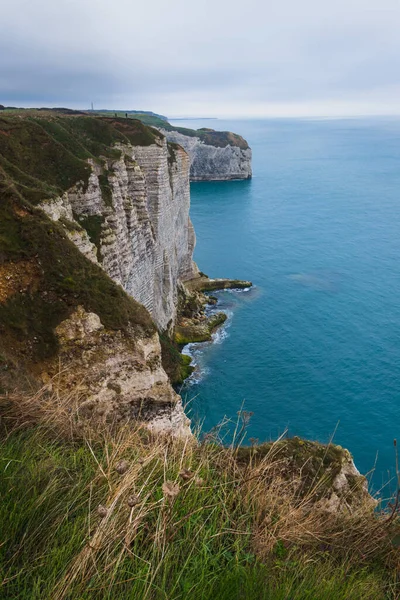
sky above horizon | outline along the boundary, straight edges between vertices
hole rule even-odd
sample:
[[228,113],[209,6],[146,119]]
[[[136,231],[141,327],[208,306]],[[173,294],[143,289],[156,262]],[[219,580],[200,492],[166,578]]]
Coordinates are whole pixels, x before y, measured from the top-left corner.
[[195,3],[185,0],[152,0],[147,2],[116,0],[112,3],[104,0],[15,0],[2,6],[0,24],[0,104],[29,107],[54,106],[88,109],[93,101],[95,108],[151,110],[172,117],[229,117],[313,116],[380,114],[400,114],[400,0],[338,0],[331,2],[316,0],[246,0],[205,0]]

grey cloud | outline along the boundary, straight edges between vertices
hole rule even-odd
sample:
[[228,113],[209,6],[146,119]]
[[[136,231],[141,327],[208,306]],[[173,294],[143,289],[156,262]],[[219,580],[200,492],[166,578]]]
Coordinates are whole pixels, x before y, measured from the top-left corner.
[[51,104],[85,107],[91,102],[112,108],[147,108],[167,113],[183,113],[195,110],[208,114],[266,114],[281,103],[287,112],[299,105],[315,107],[317,103],[334,111],[333,103],[340,101],[365,111],[366,101],[372,106],[395,106],[400,85],[400,40],[397,32],[400,22],[400,6],[396,0],[381,0],[379,8],[375,0],[338,0],[331,4],[310,0],[283,0],[279,3],[261,0],[250,0],[246,3],[223,0],[204,0],[196,5],[182,0],[152,0],[146,3],[116,0],[112,5],[104,0],[34,0],[16,0],[2,8],[0,27],[0,103],[18,103],[22,105]]

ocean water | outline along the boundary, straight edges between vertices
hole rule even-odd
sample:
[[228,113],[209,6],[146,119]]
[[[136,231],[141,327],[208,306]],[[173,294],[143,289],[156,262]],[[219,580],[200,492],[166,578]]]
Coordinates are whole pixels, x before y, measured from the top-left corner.
[[393,118],[306,120],[176,121],[178,125],[236,131],[247,139],[253,150],[253,179],[249,181],[196,183],[191,185],[191,214],[197,236],[195,258],[201,270],[210,276],[250,279],[255,287],[246,292],[219,292],[219,307],[230,314],[226,327],[219,331],[213,344],[190,346],[186,351],[193,354],[197,366],[195,375],[182,389],[193,419],[202,421],[205,432],[227,417],[235,419],[240,408],[254,412],[247,435],[263,441],[287,433],[327,442],[333,434],[335,442],[349,448],[363,474],[376,467],[371,481],[377,490],[394,470],[393,439],[400,435],[400,120]]

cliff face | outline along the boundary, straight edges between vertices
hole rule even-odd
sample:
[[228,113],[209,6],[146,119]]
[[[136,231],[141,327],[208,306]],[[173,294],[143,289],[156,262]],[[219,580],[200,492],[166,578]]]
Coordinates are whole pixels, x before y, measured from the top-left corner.
[[[157,331],[162,332],[163,363],[175,382],[191,370],[170,339],[181,324],[179,296],[185,282],[197,277],[198,271],[192,259],[195,237],[189,214],[190,197],[189,184],[190,169],[197,169],[182,146],[168,142],[160,132],[134,120],[28,112],[0,120],[0,178],[2,201],[0,208],[0,339],[0,364],[3,350],[9,374],[16,363],[41,383],[58,386],[60,390],[76,390],[91,417],[112,419],[141,418],[155,426],[182,432],[189,430],[180,399],[173,390],[161,363],[161,349]],[[201,178],[227,179],[250,174],[240,161],[251,153],[244,139],[229,133],[200,130],[197,137],[189,137],[192,149],[199,146],[196,157],[204,156]],[[215,322],[207,323],[201,311],[196,317],[197,328],[206,327],[208,337]]]
[[95,419],[119,420],[132,417],[148,422],[151,428],[185,435],[190,432],[189,422],[184,414],[180,397],[175,393],[162,366],[160,340],[149,312],[160,331],[172,326],[176,315],[178,283],[195,275],[197,270],[192,260],[194,233],[189,218],[189,159],[181,148],[170,150],[164,137],[137,123],[81,117],[66,118],[52,115],[46,118],[27,115],[27,119],[11,118],[0,122],[0,386],[6,389],[19,385],[26,376],[64,392],[68,390],[81,400],[82,410]]
[[[161,351],[159,339],[156,332],[145,335],[133,331],[129,332],[112,331],[105,328],[97,314],[87,312],[82,306],[78,306],[70,316],[59,324],[55,330],[59,346],[57,358],[49,361],[43,365],[42,380],[54,380],[59,391],[76,390],[76,394],[83,394],[79,407],[79,414],[97,421],[118,422],[134,419],[146,422],[151,430],[159,432],[167,432],[180,437],[190,435],[190,422],[184,412],[180,396],[173,390],[161,363]],[[60,362],[64,367],[61,373],[59,367]]]
[[252,170],[251,166],[252,152],[243,138],[226,132],[216,132],[205,130],[199,130],[198,135],[186,135],[180,131],[160,129],[169,141],[178,144],[184,148],[190,157],[190,180],[197,181],[248,179],[252,177]]
[[40,206],[53,220],[62,222],[68,236],[89,259],[100,264],[111,278],[148,309],[158,327],[163,331],[175,321],[178,283],[194,276],[197,270],[192,260],[195,238],[194,232],[189,216],[190,197],[189,184],[189,158],[181,148],[169,149],[165,137],[148,146],[116,145],[121,154],[118,159],[105,159],[102,166],[90,161],[92,170],[86,190],[79,183],[59,197],[42,202]]
[[190,435],[189,421],[184,413],[180,396],[175,393],[161,364],[161,350],[157,332],[147,311],[110,279],[100,267],[89,260],[68,240],[60,226],[51,222],[45,215],[24,201],[0,168],[0,391],[24,388],[24,381],[29,381],[29,391],[44,384],[58,395],[70,395],[73,403],[80,405],[79,412],[96,421],[119,421],[134,418],[144,421],[154,430],[169,431],[176,435]]

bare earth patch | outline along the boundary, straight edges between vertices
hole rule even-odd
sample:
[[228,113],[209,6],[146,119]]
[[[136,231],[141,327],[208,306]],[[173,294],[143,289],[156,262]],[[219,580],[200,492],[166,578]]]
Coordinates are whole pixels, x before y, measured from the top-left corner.
[[29,289],[34,288],[40,279],[40,271],[36,262],[32,260],[28,261],[8,262],[0,265],[0,303],[4,303],[11,296],[19,292],[24,293]]

